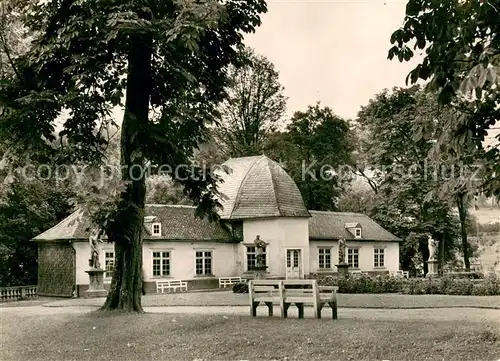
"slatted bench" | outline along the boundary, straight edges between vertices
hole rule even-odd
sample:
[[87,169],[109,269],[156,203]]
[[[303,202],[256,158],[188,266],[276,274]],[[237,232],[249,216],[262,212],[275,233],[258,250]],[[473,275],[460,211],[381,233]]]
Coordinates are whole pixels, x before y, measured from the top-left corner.
[[157,293],[164,293],[165,289],[169,292],[172,290],[177,293],[177,290],[183,291],[187,291],[187,282],[179,280],[157,280],[156,283],[156,289]]
[[283,309],[282,304],[283,297],[282,296],[283,289],[282,286],[282,281],[276,280],[250,280],[249,284],[250,310],[251,316],[256,317],[257,308],[261,302],[265,304],[268,308],[268,315],[273,317],[273,304],[279,304],[281,309]]
[[256,315],[257,308],[261,302],[268,306],[268,312],[269,316],[273,316],[273,304],[280,305],[281,317],[287,319],[289,307],[293,304],[298,308],[299,318],[304,318],[304,305],[311,305],[313,308],[314,318],[321,318],[321,311],[325,305],[329,305],[332,310],[332,318],[337,320],[337,310],[336,287],[330,287],[326,286],[322,287],[318,286],[316,280],[287,280],[283,281],[265,280],[254,280],[249,283],[250,310],[253,317],[257,316]]
[[220,277],[219,280],[219,288],[226,288],[226,286],[231,285],[233,285],[239,283],[246,283],[246,279],[242,279],[241,277]]
[[400,270],[396,271],[391,271],[390,274],[391,277],[398,277],[409,278],[409,271],[405,271]]
[[332,319],[337,319],[338,315],[337,314],[337,294],[338,286],[318,286],[320,301],[319,307],[318,318],[321,318],[321,311],[323,307],[327,305],[331,307],[332,313]]

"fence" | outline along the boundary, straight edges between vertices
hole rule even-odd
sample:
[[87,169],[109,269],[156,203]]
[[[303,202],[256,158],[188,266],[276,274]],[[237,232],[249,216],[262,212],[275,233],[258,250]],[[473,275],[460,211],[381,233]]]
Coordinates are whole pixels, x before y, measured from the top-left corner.
[[16,287],[8,287],[0,288],[0,302],[16,301],[19,300],[32,299],[37,297],[37,286],[18,286]]

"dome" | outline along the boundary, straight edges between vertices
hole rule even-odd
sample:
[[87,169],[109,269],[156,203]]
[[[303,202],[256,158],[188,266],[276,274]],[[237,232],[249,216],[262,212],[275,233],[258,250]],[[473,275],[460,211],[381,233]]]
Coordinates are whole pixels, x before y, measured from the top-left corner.
[[271,217],[310,217],[299,190],[292,178],[286,173],[282,167],[265,155],[248,157],[232,158],[222,165],[228,167],[228,172],[221,171],[217,173],[224,181],[218,185],[218,189],[221,194],[220,201],[223,206],[220,215],[222,219],[241,219]]

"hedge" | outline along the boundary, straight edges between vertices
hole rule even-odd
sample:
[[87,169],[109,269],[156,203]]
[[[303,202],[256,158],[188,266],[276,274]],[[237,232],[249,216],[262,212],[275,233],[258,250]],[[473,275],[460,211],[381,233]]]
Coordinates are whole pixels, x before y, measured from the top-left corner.
[[[410,279],[385,276],[370,277],[363,275],[358,276],[353,276],[343,279],[338,279],[332,276],[318,278],[318,285],[335,286],[339,286],[338,293],[370,293],[374,294],[381,293],[398,293],[414,295],[423,294],[467,295],[485,296],[492,295],[500,295],[500,278],[495,275],[491,275],[482,280],[466,279],[455,278],[454,275],[431,279]],[[248,285],[245,283],[239,283],[233,286],[233,292],[238,293],[248,293]]]
[[415,295],[418,294],[435,294],[458,295],[476,295],[480,296],[495,295],[500,295],[500,280],[496,275],[491,275],[483,280],[463,279],[458,279],[451,276],[447,276],[431,279],[410,279],[378,276],[373,279],[367,276],[351,277],[344,279],[338,280],[339,293],[399,293]]

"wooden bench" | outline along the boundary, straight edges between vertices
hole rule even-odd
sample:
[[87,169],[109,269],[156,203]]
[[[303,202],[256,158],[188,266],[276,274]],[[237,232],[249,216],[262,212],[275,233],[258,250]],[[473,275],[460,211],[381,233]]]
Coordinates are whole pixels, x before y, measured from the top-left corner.
[[220,277],[219,280],[219,288],[223,288],[222,287],[226,288],[226,286],[231,285],[233,285],[239,283],[246,283],[246,279],[242,279],[241,277]]
[[409,272],[407,271],[397,270],[399,271],[390,271],[390,276],[393,277],[398,277],[409,278]]
[[157,293],[163,293],[166,289],[169,293],[172,289],[175,293],[178,289],[182,291],[187,291],[187,282],[179,280],[157,280],[156,283],[156,289]]
[[313,308],[314,318],[321,318],[321,311],[325,305],[329,305],[332,309],[332,318],[337,320],[337,311],[336,288],[327,286],[323,287],[318,286],[316,280],[286,280],[282,281],[268,280],[254,280],[249,282],[250,312],[254,318],[256,315],[257,309],[260,303],[264,303],[268,308],[268,312],[269,316],[273,316],[273,304],[280,305],[281,317],[287,319],[289,307],[293,304],[298,308],[299,318],[304,318],[304,305],[311,305]]
[[249,283],[250,311],[252,316],[255,317],[256,315],[257,308],[261,302],[265,304],[268,308],[268,312],[269,316],[273,316],[273,304],[279,304],[281,309],[283,309],[282,296],[283,289],[282,286],[282,281],[278,280],[250,280]]

